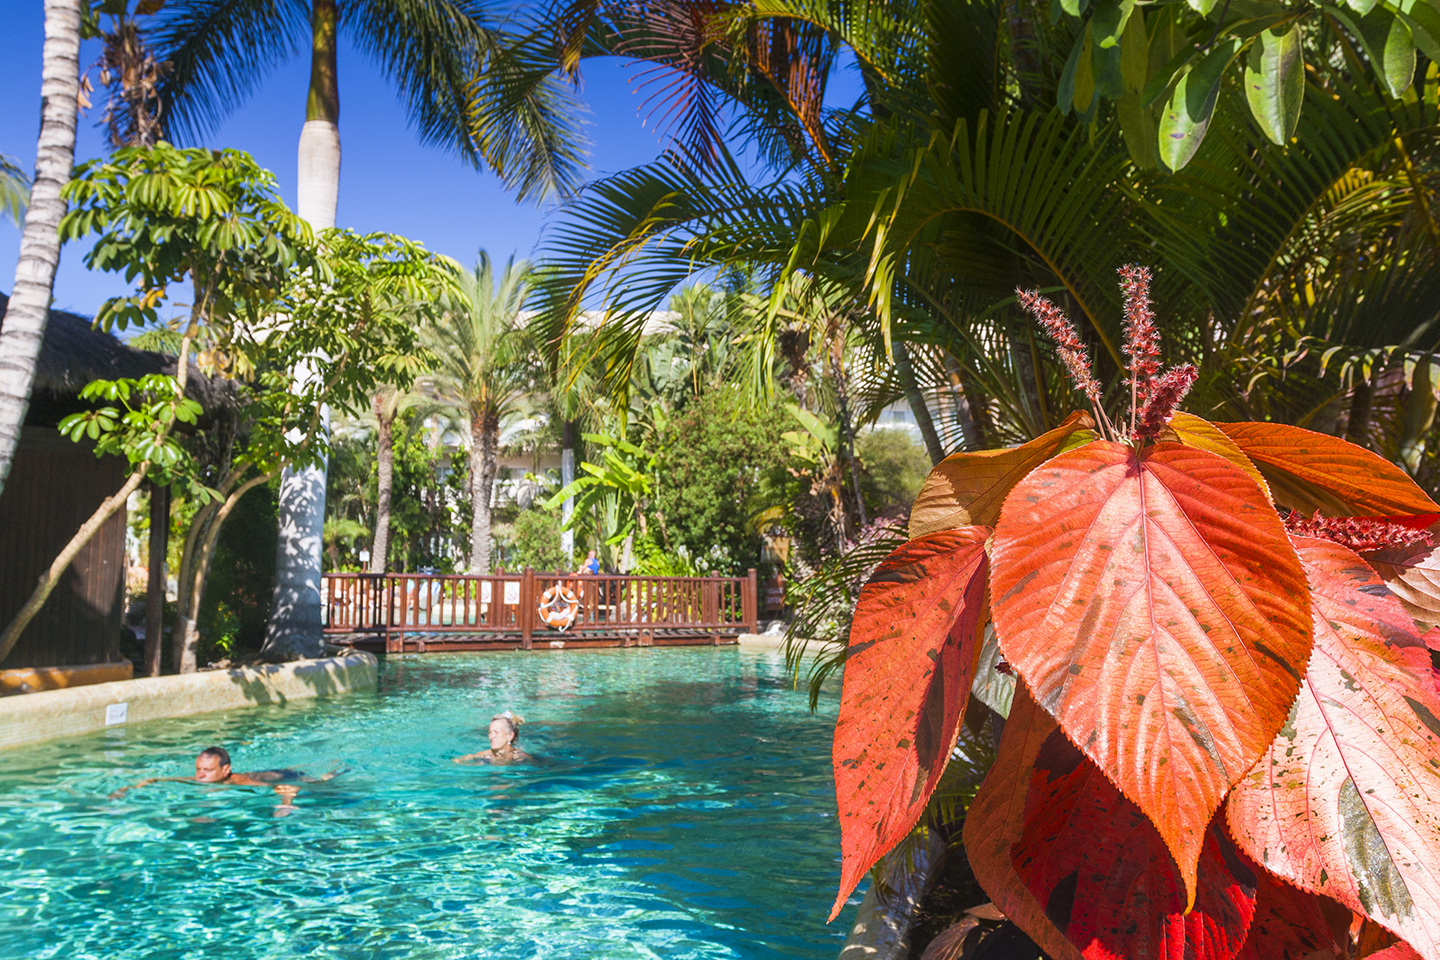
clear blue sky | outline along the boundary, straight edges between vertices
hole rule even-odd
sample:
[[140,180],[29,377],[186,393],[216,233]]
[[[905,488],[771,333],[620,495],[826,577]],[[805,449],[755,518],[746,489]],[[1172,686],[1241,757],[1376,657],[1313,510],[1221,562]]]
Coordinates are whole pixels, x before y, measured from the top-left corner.
[[[493,175],[476,171],[444,151],[419,145],[394,92],[378,70],[355,50],[342,48],[339,59],[341,99],[342,174],[337,225],[363,231],[390,231],[422,242],[429,248],[471,264],[481,246],[503,261],[510,253],[529,257],[552,210],[516,204]],[[308,56],[274,69],[257,93],[204,145],[245,149],[275,173],[288,203],[295,204],[296,154],[308,77]],[[43,11],[40,0],[10,0],[0,41],[0,152],[18,158],[23,169],[32,171],[38,130]],[[654,158],[662,149],[655,134],[644,126],[638,111],[645,97],[632,82],[640,71],[609,60],[586,64],[583,96],[590,108],[591,176],[618,171]],[[56,307],[92,316],[104,299],[127,289],[119,276],[87,272],[81,259],[88,248],[84,243],[65,247],[54,293]],[[103,154],[103,136],[97,125],[103,104],[98,104],[80,119],[76,161]],[[19,229],[6,220],[0,223],[0,290],[10,292],[18,249]],[[95,62],[99,44],[91,40],[82,48],[81,67]]]

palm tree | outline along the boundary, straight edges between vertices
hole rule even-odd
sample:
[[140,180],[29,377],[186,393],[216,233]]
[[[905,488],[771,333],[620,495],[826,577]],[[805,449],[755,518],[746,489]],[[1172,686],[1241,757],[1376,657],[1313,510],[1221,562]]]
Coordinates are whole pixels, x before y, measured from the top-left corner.
[[[314,0],[307,5],[297,0],[174,0],[166,4],[148,33],[168,69],[160,88],[170,135],[194,135],[210,131],[251,92],[270,68],[308,46],[311,67],[299,147],[297,209],[317,232],[335,225],[341,158],[337,53],[341,33],[375,59],[398,88],[423,141],[449,148],[477,167],[491,169],[526,198],[570,190],[578,171],[580,139],[574,111],[561,82],[545,79],[499,105],[491,91],[513,67],[498,57],[506,39],[470,0]],[[294,474],[287,471],[281,485],[276,595],[270,630],[318,632],[321,549],[325,508],[325,468],[320,464]]]
[[[60,195],[73,167],[80,82],[79,57],[82,4],[79,0],[45,0],[45,38],[42,67],[42,112],[34,179],[25,216],[15,280],[8,305],[0,325],[0,493],[9,472],[28,405],[35,368],[42,343],[60,250],[59,225],[67,205]],[[13,188],[13,173],[6,171],[10,183]]]
[[473,511],[469,572],[481,575],[490,571],[491,535],[491,497],[496,474],[501,422],[527,398],[541,389],[544,373],[520,314],[530,286],[530,265],[509,259],[497,279],[489,255],[481,250],[475,269],[457,268],[454,291],[444,296],[436,319],[422,330],[422,342],[436,359],[434,372],[420,379],[421,389],[470,428],[469,477]]
[[394,462],[393,433],[396,420],[402,413],[417,406],[424,400],[417,392],[401,390],[391,385],[381,385],[372,396],[372,416],[376,427],[377,449],[377,501],[375,526],[371,547],[370,573],[386,573],[390,540],[390,518]]
[[30,193],[29,179],[14,158],[0,155],[0,216],[8,217],[18,226],[22,225]]

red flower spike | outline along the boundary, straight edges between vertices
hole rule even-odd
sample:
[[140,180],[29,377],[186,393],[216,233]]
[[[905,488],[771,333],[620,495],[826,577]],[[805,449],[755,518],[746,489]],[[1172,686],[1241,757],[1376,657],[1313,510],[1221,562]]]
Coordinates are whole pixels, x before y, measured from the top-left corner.
[[1154,389],[1154,379],[1160,368],[1159,334],[1149,296],[1151,273],[1150,269],[1131,264],[1119,269],[1124,305],[1126,339],[1123,348],[1129,359],[1133,392],[1132,401],[1137,409],[1142,408]]
[[1159,378],[1139,414],[1139,422],[1135,430],[1137,440],[1154,440],[1169,423],[1172,416],[1197,379],[1198,371],[1194,365],[1186,365],[1172,368]]
[[1017,289],[1016,294],[1022,307],[1038,321],[1056,345],[1058,354],[1068,370],[1072,381],[1098,409],[1101,401],[1101,388],[1092,371],[1087,348],[1080,339],[1073,325],[1060,309],[1036,292],[1028,292]]
[[1296,536],[1328,540],[1359,552],[1432,545],[1434,540],[1428,531],[1416,529],[1408,525],[1371,518],[1343,517],[1322,517],[1317,510],[1313,518],[1307,519],[1292,511],[1285,519],[1286,530]]

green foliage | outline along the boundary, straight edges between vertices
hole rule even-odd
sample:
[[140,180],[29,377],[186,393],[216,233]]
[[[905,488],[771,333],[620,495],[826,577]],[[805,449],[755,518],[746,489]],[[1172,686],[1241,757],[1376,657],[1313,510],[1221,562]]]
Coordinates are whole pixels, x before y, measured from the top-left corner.
[[555,572],[572,570],[575,558],[566,556],[561,546],[561,527],[559,518],[553,510],[532,508],[520,512],[511,524],[508,540],[502,544],[502,559],[507,570],[516,571],[529,567],[539,571]]
[[656,460],[652,511],[661,541],[670,552],[684,547],[697,566],[715,572],[736,573],[759,563],[761,540],[751,518],[781,498],[783,464],[777,459],[782,419],[777,409],[752,409],[744,407],[736,388],[717,388],[699,399],[671,422]]
[[612,546],[620,543],[645,521],[643,512],[652,490],[656,459],[654,455],[623,439],[603,434],[584,434],[583,439],[603,454],[600,463],[582,462],[578,466],[584,474],[555,494],[545,505],[546,509],[555,510],[569,497],[576,497],[570,525],[571,529],[585,529],[595,540]]
[[703,576],[707,572],[700,569],[690,558],[686,549],[681,547],[672,552],[667,552],[650,537],[646,536],[636,539],[633,545],[633,554],[635,561],[634,574],[646,576],[673,576],[686,577]]
[[925,449],[904,430],[880,428],[861,434],[856,440],[856,451],[862,466],[861,490],[870,516],[892,516],[909,509],[932,467]]
[[18,226],[23,224],[24,215],[29,201],[29,179],[14,158],[0,154],[0,215],[9,218]]
[[[197,620],[202,640],[200,662],[206,662],[206,645],[232,632],[228,617],[234,617],[233,635],[234,646],[217,656],[229,656],[241,650],[258,650],[263,642],[269,613],[274,580],[278,531],[276,504],[276,481],[253,490],[239,501],[220,532],[210,575]],[[171,561],[171,570],[178,570],[179,555]],[[171,542],[184,536],[177,530]]]
[[[469,544],[470,514],[466,451],[443,444],[443,424],[427,420],[414,411],[397,418],[395,429],[391,516],[391,545],[388,569],[411,572],[422,566],[453,571],[452,552],[464,553]],[[370,503],[374,503],[374,473],[370,475],[367,488]]]

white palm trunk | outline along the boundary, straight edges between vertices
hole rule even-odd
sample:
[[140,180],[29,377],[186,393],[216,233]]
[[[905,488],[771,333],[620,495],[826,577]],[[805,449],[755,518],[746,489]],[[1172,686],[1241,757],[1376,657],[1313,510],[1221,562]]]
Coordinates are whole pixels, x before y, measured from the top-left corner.
[[[326,489],[326,466],[322,464],[282,473],[278,504],[279,526],[275,587],[265,643],[265,651],[274,659],[317,657],[323,654],[321,583]],[[335,225],[341,154],[338,124],[324,120],[306,120],[299,141],[298,212],[317,233]],[[328,431],[329,409],[322,410],[321,430]],[[316,375],[314,370],[296,370],[296,379]]]
[[73,167],[79,87],[81,0],[46,0],[42,77],[42,113],[34,181],[25,218],[15,278],[8,307],[0,325],[0,493],[8,475],[28,407],[36,364],[41,348],[60,253],[59,224],[67,205],[60,195]]

